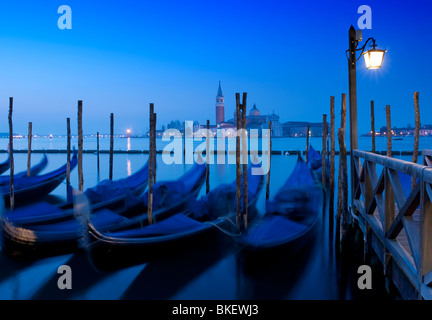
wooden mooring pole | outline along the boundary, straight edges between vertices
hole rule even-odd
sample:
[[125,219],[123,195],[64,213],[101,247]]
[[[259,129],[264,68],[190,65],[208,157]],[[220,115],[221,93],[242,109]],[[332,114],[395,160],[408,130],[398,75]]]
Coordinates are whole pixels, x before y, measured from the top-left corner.
[[309,142],[309,133],[310,127],[311,126],[307,125],[306,138],[306,144],[305,159],[306,163],[308,162],[308,158]]
[[339,159],[338,182],[337,208],[336,225],[336,234],[335,239],[338,246],[339,246],[341,235],[345,233],[345,230],[340,230],[342,229],[341,218],[347,211],[348,196],[347,183],[345,185],[344,180],[347,176],[347,162],[345,140],[346,116],[346,94],[342,94],[341,103],[341,123],[340,127],[338,131],[338,137],[340,153]]
[[374,110],[374,101],[372,101],[370,102],[371,106],[371,128],[372,146],[372,152],[374,153],[376,152],[375,147],[375,127]]
[[335,163],[335,121],[334,100],[334,96],[330,96],[330,140],[331,144],[330,149],[331,147],[330,154],[330,174],[329,189],[330,193],[329,208],[329,229],[333,231],[334,209],[334,191],[335,187],[334,185]]
[[325,114],[323,114],[323,123],[322,142],[322,183],[325,187],[326,185],[326,149],[327,129],[327,115]]
[[71,133],[70,122],[70,118],[67,118],[67,161],[66,180],[66,185],[67,183],[66,190],[67,201],[73,200],[71,199],[70,188],[70,164],[71,144]]
[[8,116],[9,128],[9,145],[10,167],[10,208],[14,210],[14,179],[13,181],[14,175],[14,167],[13,146],[13,124],[12,120],[13,104],[13,97],[9,97],[9,112]]
[[210,122],[211,121],[207,120],[207,124],[206,141],[206,194],[208,194],[210,190],[209,178],[210,170],[210,148],[209,144],[210,134]]
[[269,195],[270,193],[269,189],[270,183],[270,177],[271,159],[271,150],[272,148],[271,143],[272,145],[271,138],[271,121],[269,121],[268,124],[268,131],[269,129],[268,138],[268,169],[266,183],[266,199],[269,199]]
[[248,168],[248,161],[247,159],[248,155],[247,140],[246,117],[246,107],[247,93],[243,93],[242,110],[242,148],[243,170],[243,215],[244,228],[246,231],[248,224],[248,176],[247,172]]
[[79,190],[82,192],[84,188],[83,169],[83,138],[82,117],[82,100],[79,100],[78,103],[78,166],[79,186]]
[[28,142],[27,159],[27,176],[30,176],[31,162],[31,154],[32,136],[32,122],[29,122],[28,129]]
[[149,139],[149,164],[148,183],[148,222],[149,224],[153,224],[153,215],[152,211],[153,207],[153,173],[154,167],[153,163],[154,159],[153,154],[153,143],[154,128],[153,124],[154,118],[153,114],[154,112],[154,104],[150,102],[149,119],[150,136]]
[[109,167],[109,179],[112,180],[113,180],[113,159],[114,141],[114,115],[112,112],[110,115],[110,148]]
[[[415,124],[414,141],[414,145],[412,161],[413,163],[417,163],[418,159],[419,145],[419,138],[420,124],[421,124],[420,120],[419,99],[419,92],[414,92],[414,99],[415,119]],[[413,190],[415,186],[416,182],[416,178],[412,176],[411,186],[411,190]]]
[[392,141],[391,122],[391,118],[390,109],[390,105],[386,105],[386,114],[387,132],[387,157],[391,157],[392,155]]
[[153,150],[152,149],[153,161],[153,183],[156,183],[156,129],[157,115],[154,111],[152,117],[153,117],[152,121],[153,127],[153,140],[152,144]]
[[240,98],[240,94],[236,92],[236,127],[237,131],[236,140],[236,224],[239,229],[241,220],[241,176],[240,153],[240,137],[241,127]]
[[99,184],[100,180],[100,152],[99,137],[99,133],[98,131],[96,136],[97,138],[97,181]]

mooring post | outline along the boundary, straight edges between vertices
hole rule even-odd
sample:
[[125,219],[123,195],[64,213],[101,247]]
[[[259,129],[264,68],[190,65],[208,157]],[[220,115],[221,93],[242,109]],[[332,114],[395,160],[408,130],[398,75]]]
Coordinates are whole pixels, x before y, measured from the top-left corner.
[[153,118],[152,122],[153,126],[153,152],[152,150],[153,158],[153,184],[157,183],[156,182],[156,142],[156,123],[157,115],[154,111],[152,116]]
[[[343,198],[348,195],[348,190],[343,190],[343,179],[342,175],[343,169],[343,163],[345,160],[345,167],[346,165],[346,148],[345,150],[345,154],[343,154],[341,145],[342,141],[345,148],[345,138],[346,116],[346,94],[342,94],[341,101],[341,123],[340,128],[338,134],[340,149],[339,163],[338,176],[338,186],[337,205],[336,226],[336,230],[335,228],[336,234],[335,239],[338,245],[340,241],[341,225],[340,223],[343,205]],[[339,139],[339,134],[341,136]]]
[[341,183],[340,187],[342,191],[341,206],[341,211],[340,216],[342,220],[340,224],[340,238],[336,238],[336,241],[340,242],[342,246],[347,233],[348,225],[348,184],[347,161],[347,156],[345,142],[345,135],[341,127],[338,131],[338,135],[340,150],[340,160],[342,165],[341,170],[341,180],[340,178]]
[[309,133],[310,127],[308,123],[307,127],[306,136],[306,144],[305,159],[306,163],[308,162],[308,158],[309,142]]
[[83,138],[82,117],[82,100],[79,100],[78,103],[78,166],[79,186],[79,190],[82,192],[84,188],[83,169]]
[[248,168],[248,155],[247,140],[246,117],[246,107],[247,93],[243,93],[242,110],[242,150],[243,170],[242,175],[243,173],[243,216],[244,228],[246,231],[248,224],[248,176],[247,172]]
[[236,92],[236,126],[237,130],[236,141],[236,224],[239,229],[241,220],[241,177],[240,154],[240,141],[241,127],[240,94]]
[[206,194],[208,194],[210,190],[209,178],[210,168],[209,164],[210,160],[209,140],[210,138],[210,122],[211,121],[207,120],[207,124],[206,141]]
[[[417,163],[418,159],[419,143],[419,138],[420,124],[421,124],[420,120],[419,99],[419,92],[414,92],[414,99],[415,119],[415,128],[414,141],[414,145],[412,161],[413,163]],[[412,176],[411,186],[411,190],[413,190],[415,186],[416,182],[416,178]]]
[[14,179],[13,181],[14,175],[14,167],[13,146],[13,124],[12,120],[13,104],[13,97],[9,97],[9,112],[8,116],[9,128],[9,146],[10,168],[10,208],[14,210]]
[[269,121],[268,124],[268,131],[269,129],[268,138],[268,168],[266,186],[266,199],[269,199],[269,193],[270,177],[271,159],[271,121]]
[[371,106],[371,128],[372,146],[372,153],[374,153],[376,152],[375,147],[375,127],[374,110],[374,102],[373,100],[370,102]]
[[154,108],[154,104],[150,102],[149,119],[150,136],[149,139],[149,166],[148,171],[149,169],[148,178],[148,222],[149,224],[153,224],[153,218],[152,214],[153,204],[153,168],[154,170],[153,163],[153,159],[154,161],[153,154],[153,124],[154,116],[153,118]]
[[329,226],[330,230],[333,230],[334,208],[334,190],[335,188],[334,184],[335,164],[335,123],[334,100],[334,96],[330,96],[330,138],[331,144],[330,149],[331,147],[330,154],[330,176],[329,187],[330,191],[329,212]]
[[392,141],[391,122],[391,118],[390,109],[390,105],[386,105],[386,114],[387,132],[387,157],[391,157],[392,155]]
[[153,158],[153,183],[156,183],[156,157],[157,153],[156,144],[156,129],[157,115],[154,111],[153,113],[153,118],[152,122],[153,126],[153,144],[152,142],[153,148],[153,152],[152,150]]
[[327,128],[327,115],[325,114],[323,114],[323,122],[322,141],[322,182],[325,187],[326,185],[326,148]]
[[112,180],[113,178],[113,158],[114,140],[114,115],[112,112],[110,115],[110,148],[109,167],[109,179]]
[[96,135],[97,141],[97,181],[99,184],[100,180],[100,152],[99,137],[99,133],[98,131]]
[[66,192],[67,200],[70,201],[72,200],[71,196],[70,183],[70,164],[71,144],[71,133],[70,122],[70,118],[67,118],[67,161],[66,180]]
[[31,162],[31,154],[32,136],[32,122],[29,122],[28,129],[28,144],[27,161],[27,176],[30,176]]

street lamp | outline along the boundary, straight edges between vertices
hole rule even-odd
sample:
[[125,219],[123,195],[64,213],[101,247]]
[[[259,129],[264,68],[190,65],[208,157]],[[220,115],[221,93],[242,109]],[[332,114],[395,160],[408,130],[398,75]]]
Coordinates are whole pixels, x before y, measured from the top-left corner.
[[[385,50],[376,49],[375,39],[371,38],[368,38],[362,47],[358,48],[359,44],[362,40],[362,30],[355,30],[352,25],[349,30],[349,48],[347,51],[348,66],[349,84],[349,88],[350,136],[351,181],[351,200],[353,203],[354,197],[354,188],[357,184],[357,178],[355,174],[353,152],[353,150],[358,149],[357,109],[357,96],[356,73],[356,63],[363,54],[367,70],[368,69],[377,69],[381,68],[384,56]],[[372,49],[364,51],[369,43]],[[360,55],[357,59],[356,52],[361,51]]]

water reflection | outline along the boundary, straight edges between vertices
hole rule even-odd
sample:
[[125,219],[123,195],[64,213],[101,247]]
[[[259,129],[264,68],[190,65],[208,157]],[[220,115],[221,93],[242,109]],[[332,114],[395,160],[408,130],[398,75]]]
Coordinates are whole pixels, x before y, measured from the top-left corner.
[[130,159],[127,159],[127,175],[130,176],[131,176],[132,172],[132,167]]
[[129,136],[127,139],[127,151],[130,151],[131,149],[131,139]]

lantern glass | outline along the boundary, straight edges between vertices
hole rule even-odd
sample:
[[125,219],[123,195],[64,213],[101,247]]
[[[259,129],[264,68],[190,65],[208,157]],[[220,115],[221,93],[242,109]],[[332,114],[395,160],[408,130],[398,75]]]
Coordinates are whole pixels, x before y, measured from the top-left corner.
[[363,54],[365,62],[366,68],[369,69],[377,69],[381,68],[385,52],[385,50],[374,49],[370,49],[372,50],[367,51]]

